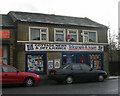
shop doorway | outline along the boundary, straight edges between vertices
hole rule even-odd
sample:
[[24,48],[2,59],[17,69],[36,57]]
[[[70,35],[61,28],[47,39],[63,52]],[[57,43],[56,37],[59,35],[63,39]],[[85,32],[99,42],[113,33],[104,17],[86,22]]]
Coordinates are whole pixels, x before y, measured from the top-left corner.
[[77,58],[76,54],[65,54],[67,55],[63,55],[63,65],[75,63],[77,63],[76,60],[77,62]]
[[87,64],[88,59],[87,61],[87,55],[85,54],[80,54],[80,64]]
[[46,54],[44,53],[26,53],[26,71],[29,72],[40,74],[46,74],[47,72],[46,71],[47,67],[46,58]]

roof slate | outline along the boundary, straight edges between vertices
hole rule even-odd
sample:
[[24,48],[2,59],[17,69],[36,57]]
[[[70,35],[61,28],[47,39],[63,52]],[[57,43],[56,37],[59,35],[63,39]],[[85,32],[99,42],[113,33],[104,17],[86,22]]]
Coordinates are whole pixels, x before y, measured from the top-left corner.
[[0,14],[0,26],[3,27],[14,27],[15,26],[12,20],[8,15],[4,14]]
[[11,13],[16,19],[17,20],[18,20],[22,22],[32,22],[41,23],[54,24],[69,25],[79,26],[94,27],[107,28],[107,26],[100,24],[87,18],[72,17],[68,16],[64,16],[49,14],[34,13],[25,12],[11,11],[12,12],[8,12]]

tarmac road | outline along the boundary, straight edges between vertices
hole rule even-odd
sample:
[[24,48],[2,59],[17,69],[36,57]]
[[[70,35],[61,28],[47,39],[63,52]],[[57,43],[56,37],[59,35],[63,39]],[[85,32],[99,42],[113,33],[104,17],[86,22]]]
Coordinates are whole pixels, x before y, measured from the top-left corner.
[[118,84],[120,84],[120,79],[114,79],[110,80],[106,80],[105,82],[82,82],[71,84],[58,84],[57,82],[48,80],[41,81],[38,85],[31,87],[26,87],[18,85],[6,85],[8,86],[4,85],[2,88],[2,94],[118,94],[118,91],[120,92],[119,88],[118,88]]

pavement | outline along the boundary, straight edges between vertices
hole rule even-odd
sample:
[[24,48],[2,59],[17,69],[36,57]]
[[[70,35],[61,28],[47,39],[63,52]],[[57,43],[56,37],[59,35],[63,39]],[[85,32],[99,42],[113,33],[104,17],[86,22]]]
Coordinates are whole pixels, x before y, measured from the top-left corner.
[[110,76],[109,75],[108,80],[116,79],[120,79],[120,76]]

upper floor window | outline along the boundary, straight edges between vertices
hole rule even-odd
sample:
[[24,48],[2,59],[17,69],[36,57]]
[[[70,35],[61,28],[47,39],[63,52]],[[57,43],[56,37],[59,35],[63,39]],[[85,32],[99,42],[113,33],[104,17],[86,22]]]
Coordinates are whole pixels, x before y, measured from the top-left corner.
[[67,36],[67,41],[70,42],[78,42],[78,30],[74,29],[68,29]]
[[47,37],[48,34],[48,29],[43,27],[37,28],[31,27],[30,30],[30,40],[44,41],[48,41],[47,40],[48,35]]
[[83,31],[83,42],[86,43],[93,42],[97,42],[97,31],[89,31],[85,30],[87,31]]
[[65,42],[65,29],[59,29],[55,28],[54,31],[54,40],[58,42]]

